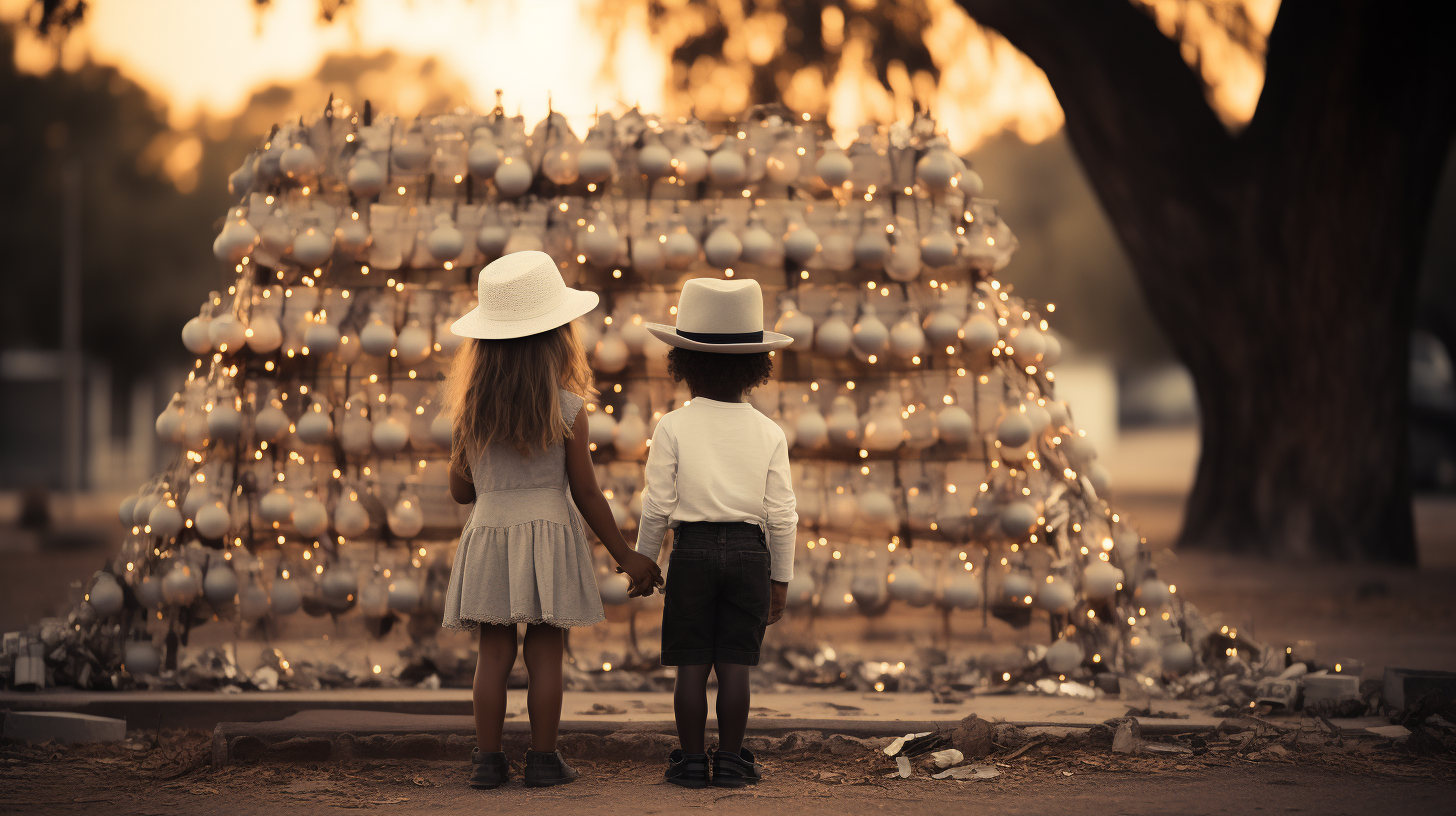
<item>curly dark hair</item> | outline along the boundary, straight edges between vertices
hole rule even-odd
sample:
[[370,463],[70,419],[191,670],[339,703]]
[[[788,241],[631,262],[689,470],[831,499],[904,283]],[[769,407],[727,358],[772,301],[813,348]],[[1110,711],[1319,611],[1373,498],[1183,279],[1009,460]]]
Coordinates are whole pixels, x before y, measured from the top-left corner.
[[730,393],[741,394],[768,381],[773,373],[773,360],[768,352],[741,354],[706,352],[672,347],[667,355],[668,371],[675,381],[686,382],[694,393]]

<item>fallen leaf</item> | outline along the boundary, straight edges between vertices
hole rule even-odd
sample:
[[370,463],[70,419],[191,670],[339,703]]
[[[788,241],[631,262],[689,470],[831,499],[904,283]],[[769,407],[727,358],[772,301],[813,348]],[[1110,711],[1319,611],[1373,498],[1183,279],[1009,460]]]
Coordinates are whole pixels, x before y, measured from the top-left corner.
[[1000,771],[990,765],[971,765],[954,767],[933,775],[933,779],[955,779],[959,780],[978,779],[992,779],[1002,775]]

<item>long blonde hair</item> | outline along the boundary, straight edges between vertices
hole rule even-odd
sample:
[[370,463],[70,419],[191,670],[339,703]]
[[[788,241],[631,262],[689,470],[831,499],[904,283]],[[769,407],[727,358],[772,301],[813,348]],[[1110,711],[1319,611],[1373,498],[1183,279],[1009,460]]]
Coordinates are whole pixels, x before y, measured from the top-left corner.
[[588,397],[594,395],[593,378],[584,349],[571,323],[554,329],[521,338],[494,340],[467,339],[457,350],[444,391],[446,408],[453,417],[451,467],[462,473],[467,471],[471,453],[494,443],[512,446],[525,455],[548,448],[571,435],[571,421],[562,416],[560,389]]

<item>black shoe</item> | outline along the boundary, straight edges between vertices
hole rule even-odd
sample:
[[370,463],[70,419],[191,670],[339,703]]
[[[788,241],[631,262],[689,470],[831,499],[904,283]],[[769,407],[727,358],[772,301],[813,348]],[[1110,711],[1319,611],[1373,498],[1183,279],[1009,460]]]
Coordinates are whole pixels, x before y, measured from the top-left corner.
[[680,749],[674,749],[669,756],[665,777],[669,783],[688,788],[705,788],[709,781],[707,754],[686,754]]
[[717,787],[739,788],[758,783],[761,779],[761,770],[754,760],[752,752],[745,747],[737,753],[720,750],[713,752],[713,765],[712,784]]
[[527,751],[524,775],[525,787],[544,787],[570,783],[578,779],[581,775],[566,763],[558,751],[545,752],[539,751]]
[[508,780],[508,764],[504,752],[482,752],[478,749],[473,749],[472,758],[473,771],[469,783],[472,788],[483,790],[492,790],[498,788]]

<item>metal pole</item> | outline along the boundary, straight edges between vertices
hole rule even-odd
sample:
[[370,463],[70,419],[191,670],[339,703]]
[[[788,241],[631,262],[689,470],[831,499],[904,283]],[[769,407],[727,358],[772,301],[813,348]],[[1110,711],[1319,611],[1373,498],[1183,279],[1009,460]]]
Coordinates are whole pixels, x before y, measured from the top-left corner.
[[63,173],[62,253],[61,284],[61,337],[63,394],[62,487],[73,498],[81,491],[83,468],[83,369],[81,345],[81,252],[82,168],[79,158],[71,158],[66,164]]

